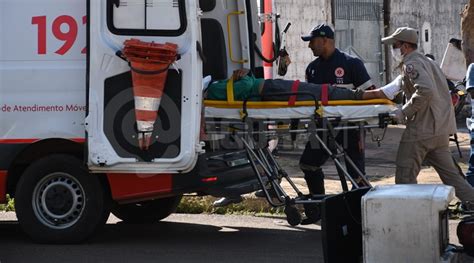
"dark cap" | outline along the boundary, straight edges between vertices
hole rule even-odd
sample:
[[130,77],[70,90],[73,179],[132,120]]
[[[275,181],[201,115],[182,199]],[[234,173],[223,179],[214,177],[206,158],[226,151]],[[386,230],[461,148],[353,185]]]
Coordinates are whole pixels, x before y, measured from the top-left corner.
[[332,28],[325,24],[321,24],[312,28],[308,35],[300,37],[304,41],[309,41],[313,38],[318,37],[324,37],[332,39],[334,39],[334,32],[332,29]]

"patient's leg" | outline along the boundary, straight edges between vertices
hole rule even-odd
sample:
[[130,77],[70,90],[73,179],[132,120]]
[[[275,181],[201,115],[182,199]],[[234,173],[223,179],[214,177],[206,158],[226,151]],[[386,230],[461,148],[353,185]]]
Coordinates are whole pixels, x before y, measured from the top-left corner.
[[[287,101],[290,96],[276,96],[272,94],[286,92],[291,92],[294,81],[286,80],[265,80],[262,92],[261,91],[262,100],[273,101]],[[344,88],[338,88],[334,86],[328,86],[328,100],[361,100],[363,91],[355,91]],[[322,85],[315,84],[303,82],[300,82],[297,91],[300,92],[304,92],[313,94],[317,100],[321,100],[321,95]],[[298,95],[297,98],[298,101],[311,100],[315,99],[311,96],[307,95]]]

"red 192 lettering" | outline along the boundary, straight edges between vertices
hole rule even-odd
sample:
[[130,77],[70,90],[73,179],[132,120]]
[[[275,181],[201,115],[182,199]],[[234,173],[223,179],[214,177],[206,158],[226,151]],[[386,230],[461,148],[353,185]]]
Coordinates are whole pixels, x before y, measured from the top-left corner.
[[[66,15],[62,15],[54,19],[51,30],[54,37],[58,40],[63,42],[62,46],[53,53],[60,55],[65,55],[74,45],[77,39],[78,33],[78,24],[75,19],[71,16]],[[37,16],[32,18],[32,25],[37,25],[38,30],[37,37],[38,41],[37,50],[37,54],[42,55],[47,55],[47,16]],[[82,20],[82,25],[85,25],[87,21],[87,17],[83,15]],[[84,47],[81,51],[82,54],[86,54],[86,48]],[[66,30],[64,25],[68,26]]]

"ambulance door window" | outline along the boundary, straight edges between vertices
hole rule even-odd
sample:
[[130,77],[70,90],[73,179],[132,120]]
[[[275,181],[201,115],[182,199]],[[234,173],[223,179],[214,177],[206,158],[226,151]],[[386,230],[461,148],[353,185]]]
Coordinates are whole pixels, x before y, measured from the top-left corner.
[[114,5],[113,10],[113,26],[118,29],[144,29],[145,19],[143,4],[144,4],[145,0],[131,0],[124,3],[120,1],[120,5]]
[[153,1],[149,1],[150,5],[147,5],[146,12],[151,15],[147,15],[146,27],[149,29],[179,30],[180,26],[179,4],[177,0],[155,0]]
[[184,33],[186,29],[185,0],[108,0],[107,4],[108,18],[108,26],[111,32],[118,35],[127,35],[178,36]]

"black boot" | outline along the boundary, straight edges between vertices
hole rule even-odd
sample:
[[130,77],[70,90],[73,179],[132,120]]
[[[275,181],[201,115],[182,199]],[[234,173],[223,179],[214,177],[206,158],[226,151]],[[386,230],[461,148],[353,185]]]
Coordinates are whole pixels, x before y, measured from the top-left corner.
[[[325,195],[324,179],[324,175],[321,168],[316,171],[304,171],[305,177],[306,182],[311,195]],[[303,219],[301,223],[302,225],[306,225],[315,223],[321,219],[320,204],[305,204],[304,206],[306,218]]]
[[325,194],[324,179],[324,174],[321,168],[317,169],[319,170],[313,171],[303,171],[304,173],[304,177],[308,187],[310,194],[314,195],[318,195]]

